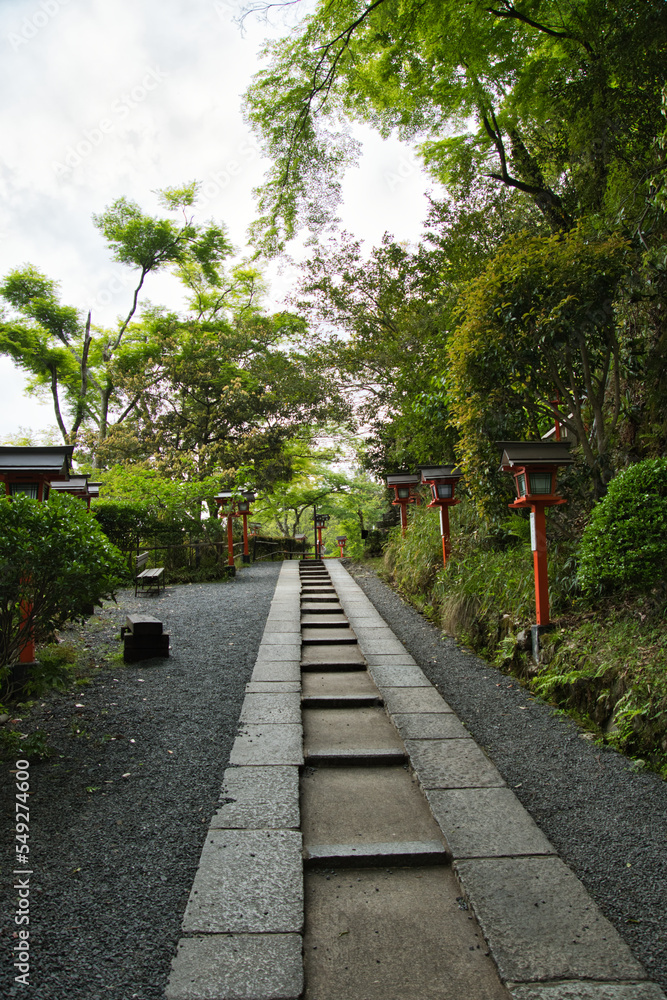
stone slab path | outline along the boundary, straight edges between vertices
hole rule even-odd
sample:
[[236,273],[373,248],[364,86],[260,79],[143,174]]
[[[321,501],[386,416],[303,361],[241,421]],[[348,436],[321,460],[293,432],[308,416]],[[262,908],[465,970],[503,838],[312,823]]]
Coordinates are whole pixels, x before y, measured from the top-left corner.
[[168,1000],[334,1000],[448,1000],[464,996],[476,1000],[665,1000],[664,996],[517,799],[498,772],[338,560],[331,559],[323,571],[313,563],[284,562],[241,715],[240,728],[223,781],[224,803],[212,821],[183,921],[183,933],[166,993]]

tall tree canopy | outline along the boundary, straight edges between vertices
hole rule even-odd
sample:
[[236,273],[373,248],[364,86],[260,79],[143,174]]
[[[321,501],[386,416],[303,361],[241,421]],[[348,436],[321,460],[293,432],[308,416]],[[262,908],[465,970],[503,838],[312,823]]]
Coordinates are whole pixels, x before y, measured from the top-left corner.
[[[229,263],[233,250],[223,228],[214,222],[195,223],[196,184],[161,192],[162,206],[169,212],[181,212],[181,221],[145,215],[137,205],[122,198],[94,219],[115,259],[135,271],[136,282],[127,313],[112,330],[94,325],[92,316],[60,303],[57,284],[29,265],[11,272],[0,284],[0,293],[9,307],[0,323],[0,350],[30,374],[33,391],[50,391],[61,436],[100,469],[118,462],[143,463],[182,480],[199,480],[215,474],[232,478],[237,467],[254,464],[257,485],[290,476],[285,443],[304,426],[347,417],[347,408],[323,380],[315,375],[297,348],[304,335],[304,322],[288,313],[266,315],[261,304],[264,283],[256,266]],[[139,297],[148,274],[168,267],[184,285],[187,309],[182,315],[140,304]]]
[[316,227],[329,217],[338,197],[340,170],[356,153],[345,123],[351,118],[370,123],[386,134],[395,131],[402,137],[419,143],[427,168],[455,194],[465,196],[484,176],[531,199],[553,229],[569,228],[582,213],[625,218],[636,230],[651,227],[646,195],[662,186],[666,162],[654,139],[663,131],[660,117],[667,37],[667,11],[662,0],[580,0],[572,5],[553,0],[496,0],[344,0],[334,3],[320,0],[313,15],[303,21],[300,30],[267,46],[268,65],[257,77],[247,95],[247,112],[273,165],[260,192],[261,217],[256,227],[266,249],[276,251],[301,223]]

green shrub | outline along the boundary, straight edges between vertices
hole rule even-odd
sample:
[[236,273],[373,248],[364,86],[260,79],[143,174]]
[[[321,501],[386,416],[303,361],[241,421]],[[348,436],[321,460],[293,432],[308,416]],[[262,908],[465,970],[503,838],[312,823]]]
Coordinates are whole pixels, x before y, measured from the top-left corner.
[[37,661],[32,668],[25,692],[30,697],[38,697],[51,688],[65,689],[72,681],[74,668],[77,661],[77,650],[70,641],[60,643],[50,643],[39,648],[36,653]]
[[47,735],[42,729],[29,734],[22,733],[17,730],[4,727],[0,729],[0,760],[15,760],[19,757],[28,759],[32,761],[43,759],[51,755],[52,751],[47,742]]
[[605,590],[629,591],[647,589],[665,579],[667,563],[667,458],[644,461],[631,466],[620,473],[610,482],[607,494],[594,509],[581,541],[580,552],[579,578],[584,591],[591,594]]
[[50,643],[54,632],[68,621],[85,618],[91,605],[111,596],[123,570],[120,555],[79,499],[65,495],[52,495],[48,502],[42,503],[20,495],[12,499],[0,498],[0,668],[15,662],[23,642],[22,620],[37,643]]

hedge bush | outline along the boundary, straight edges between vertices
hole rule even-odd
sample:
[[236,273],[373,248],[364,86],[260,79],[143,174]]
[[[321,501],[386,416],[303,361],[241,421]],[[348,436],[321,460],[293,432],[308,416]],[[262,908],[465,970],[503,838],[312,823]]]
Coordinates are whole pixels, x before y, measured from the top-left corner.
[[37,643],[48,643],[54,631],[70,620],[84,617],[94,603],[111,596],[123,572],[121,556],[81,501],[71,496],[53,494],[45,504],[19,495],[12,499],[0,498],[0,668],[17,661],[21,642],[21,622],[30,607],[28,625]]
[[643,461],[629,467],[620,473],[610,482],[606,496],[596,505],[582,536],[579,557],[579,578],[583,590],[590,595],[604,591],[627,591],[646,590],[665,580],[667,573],[667,457]]

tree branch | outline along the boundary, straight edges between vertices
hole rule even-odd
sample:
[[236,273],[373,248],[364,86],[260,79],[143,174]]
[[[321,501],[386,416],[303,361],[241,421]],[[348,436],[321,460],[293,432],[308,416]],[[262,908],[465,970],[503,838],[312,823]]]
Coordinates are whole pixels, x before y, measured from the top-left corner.
[[560,31],[538,22],[519,11],[511,4],[505,0],[501,0],[504,6],[504,10],[497,10],[493,8],[486,8],[487,12],[499,18],[517,20],[530,26],[541,32],[553,37],[573,41],[582,46],[588,53],[591,57],[596,58],[594,51],[590,43],[568,32]]

